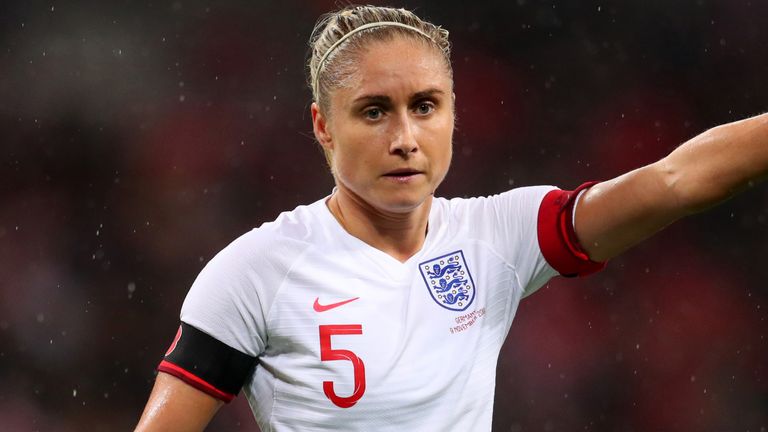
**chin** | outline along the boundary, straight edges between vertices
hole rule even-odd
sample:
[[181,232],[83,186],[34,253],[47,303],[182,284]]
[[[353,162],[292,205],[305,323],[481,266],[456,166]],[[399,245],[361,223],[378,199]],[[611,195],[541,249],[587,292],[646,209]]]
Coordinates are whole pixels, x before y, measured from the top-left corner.
[[426,202],[432,195],[421,195],[419,196],[403,196],[393,197],[386,199],[380,201],[380,208],[385,211],[393,213],[407,213],[416,210]]

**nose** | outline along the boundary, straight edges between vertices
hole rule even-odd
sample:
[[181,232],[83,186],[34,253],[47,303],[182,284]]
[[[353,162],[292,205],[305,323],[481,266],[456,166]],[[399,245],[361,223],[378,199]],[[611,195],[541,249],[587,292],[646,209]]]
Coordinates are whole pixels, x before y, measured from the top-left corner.
[[394,123],[393,139],[390,145],[390,153],[406,157],[411,153],[418,151],[418,143],[416,139],[414,127],[412,121],[407,114],[399,116],[400,120]]

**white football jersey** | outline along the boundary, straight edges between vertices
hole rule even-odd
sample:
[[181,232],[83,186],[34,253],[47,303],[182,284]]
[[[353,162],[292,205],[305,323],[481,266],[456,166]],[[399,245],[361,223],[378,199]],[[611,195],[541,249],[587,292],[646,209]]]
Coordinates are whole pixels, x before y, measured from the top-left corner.
[[557,272],[544,259],[536,236],[541,200],[554,187],[538,186],[517,189],[490,197],[463,199],[434,198],[429,218],[428,231],[422,250],[403,263],[348,234],[333,217],[323,200],[283,213],[276,219],[240,237],[214,257],[195,281],[182,307],[181,320],[242,353],[258,358],[258,364],[243,388],[262,431],[487,431],[491,429],[497,359],[521,299],[538,289]]

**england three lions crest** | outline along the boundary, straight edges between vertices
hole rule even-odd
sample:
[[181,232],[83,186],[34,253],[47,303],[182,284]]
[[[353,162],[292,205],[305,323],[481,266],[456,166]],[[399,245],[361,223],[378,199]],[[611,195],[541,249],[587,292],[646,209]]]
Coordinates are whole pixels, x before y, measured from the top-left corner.
[[455,311],[462,311],[468,308],[475,298],[476,289],[468,267],[464,258],[463,252],[460,250],[423,262],[419,264],[419,269],[430,295],[437,304],[447,309]]

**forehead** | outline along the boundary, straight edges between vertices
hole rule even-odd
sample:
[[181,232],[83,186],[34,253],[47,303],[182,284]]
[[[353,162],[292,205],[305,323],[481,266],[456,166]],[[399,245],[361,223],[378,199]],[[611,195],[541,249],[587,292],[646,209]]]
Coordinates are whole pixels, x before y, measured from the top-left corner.
[[450,94],[452,85],[451,74],[440,51],[428,42],[414,38],[399,36],[387,41],[375,41],[368,44],[357,54],[353,68],[344,86],[334,93],[354,99],[360,95],[368,94],[386,95],[394,98],[400,93],[406,95],[435,87]]

